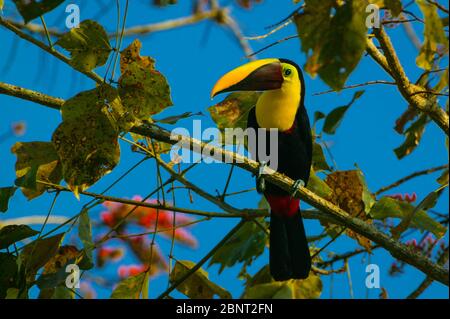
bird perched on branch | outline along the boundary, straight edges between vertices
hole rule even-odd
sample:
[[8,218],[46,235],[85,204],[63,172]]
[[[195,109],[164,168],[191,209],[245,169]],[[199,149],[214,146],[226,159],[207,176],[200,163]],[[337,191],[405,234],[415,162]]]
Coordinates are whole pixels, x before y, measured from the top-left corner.
[[[308,277],[311,266],[311,259],[300,210],[299,200],[291,196],[300,186],[306,186],[309,178],[312,158],[312,141],[311,130],[308,116],[304,106],[305,86],[302,72],[298,65],[287,59],[262,59],[245,64],[231,71],[218,80],[211,93],[211,98],[222,92],[241,91],[262,91],[255,106],[248,113],[247,127],[257,130],[260,128],[265,129],[268,138],[270,129],[277,129],[278,142],[275,146],[278,156],[277,171],[295,180],[292,191],[288,192],[271,183],[265,184],[262,172],[267,163],[258,159],[258,141],[248,150],[260,164],[260,173],[257,178],[257,188],[259,192],[263,192],[271,208],[270,222],[270,271],[273,278],[278,281],[293,279],[303,279]],[[266,151],[270,153],[270,143],[266,137]]]

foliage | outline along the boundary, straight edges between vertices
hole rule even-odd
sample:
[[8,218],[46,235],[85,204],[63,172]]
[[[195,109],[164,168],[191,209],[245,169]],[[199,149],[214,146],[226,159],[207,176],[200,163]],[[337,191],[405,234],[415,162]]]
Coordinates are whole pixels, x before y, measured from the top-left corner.
[[355,68],[359,62],[365,49],[366,37],[366,25],[365,27],[367,1],[361,1],[305,0],[305,4],[303,12],[294,16],[294,20],[296,24],[302,47],[302,51],[308,54],[308,59],[304,69],[312,75],[319,74],[322,79],[334,89],[341,89],[349,75]]

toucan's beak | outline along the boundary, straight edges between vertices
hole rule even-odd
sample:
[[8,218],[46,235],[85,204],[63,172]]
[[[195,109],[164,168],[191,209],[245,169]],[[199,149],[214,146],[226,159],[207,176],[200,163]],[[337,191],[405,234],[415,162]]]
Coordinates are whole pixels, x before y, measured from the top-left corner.
[[218,94],[225,92],[236,91],[259,91],[272,90],[281,88],[283,82],[282,67],[280,61],[277,59],[262,59],[245,64],[229,72],[219,79],[214,86],[211,93],[211,99]]

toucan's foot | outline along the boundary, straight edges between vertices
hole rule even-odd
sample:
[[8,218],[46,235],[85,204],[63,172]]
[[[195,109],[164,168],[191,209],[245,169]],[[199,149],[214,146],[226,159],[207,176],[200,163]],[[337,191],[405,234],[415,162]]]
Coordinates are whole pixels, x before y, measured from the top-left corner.
[[265,180],[263,176],[264,174],[264,170],[267,165],[267,162],[261,160],[258,174],[256,178],[256,188],[258,193],[260,194],[264,192],[265,190],[266,185],[265,184]]
[[299,179],[295,181],[291,188],[291,197],[295,197],[296,193],[300,188],[305,186],[305,182],[301,179]]

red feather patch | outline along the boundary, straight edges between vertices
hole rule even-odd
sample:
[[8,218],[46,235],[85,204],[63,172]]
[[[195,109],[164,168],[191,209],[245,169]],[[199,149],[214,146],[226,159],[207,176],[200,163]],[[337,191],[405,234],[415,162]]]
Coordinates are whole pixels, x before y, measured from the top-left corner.
[[293,198],[288,195],[281,196],[271,195],[266,195],[266,198],[271,208],[271,212],[280,216],[286,217],[290,217],[294,215],[299,209],[300,201],[298,198]]

